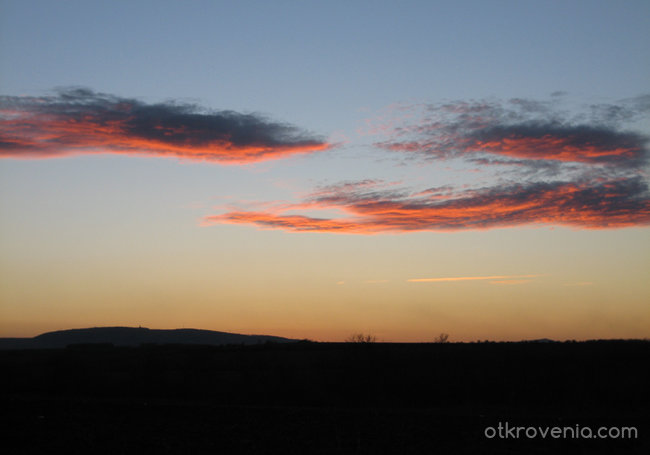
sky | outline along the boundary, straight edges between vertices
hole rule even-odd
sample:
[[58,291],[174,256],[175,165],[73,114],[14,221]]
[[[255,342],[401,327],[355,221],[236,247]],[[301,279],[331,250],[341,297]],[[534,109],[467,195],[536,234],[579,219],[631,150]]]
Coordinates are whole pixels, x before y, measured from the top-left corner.
[[132,2],[0,0],[0,337],[34,336],[45,331],[98,326],[186,327],[337,342],[362,331],[382,341],[431,341],[444,331],[452,341],[551,339],[642,338],[650,336],[650,200],[648,159],[650,152],[650,4],[646,1],[420,1]]

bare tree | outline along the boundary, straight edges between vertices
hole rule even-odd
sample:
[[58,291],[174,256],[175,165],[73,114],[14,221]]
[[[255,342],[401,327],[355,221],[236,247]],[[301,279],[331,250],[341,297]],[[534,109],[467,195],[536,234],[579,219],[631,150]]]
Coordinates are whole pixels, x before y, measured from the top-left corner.
[[435,343],[447,343],[448,341],[449,335],[446,333],[440,333],[434,340]]
[[370,334],[357,333],[352,335],[346,339],[346,342],[351,343],[372,343],[376,342],[376,337]]

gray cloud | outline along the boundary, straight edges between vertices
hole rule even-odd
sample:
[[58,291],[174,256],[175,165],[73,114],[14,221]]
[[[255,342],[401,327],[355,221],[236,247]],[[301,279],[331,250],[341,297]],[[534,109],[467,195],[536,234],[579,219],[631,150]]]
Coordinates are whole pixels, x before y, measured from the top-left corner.
[[[326,190],[319,190],[297,206],[261,211],[234,211],[204,218],[207,224],[227,223],[236,224],[251,224],[266,228],[300,232],[325,232],[371,234],[382,232],[406,232],[484,229],[535,224],[561,225],[597,229],[650,225],[650,196],[647,183],[639,177],[612,180],[536,182],[498,185],[490,187],[454,192],[447,187],[433,188],[418,193],[382,188],[378,182],[373,189],[363,185],[357,188],[347,183],[339,187],[331,186]],[[350,216],[343,218],[317,218],[300,215],[289,215],[284,212],[302,206],[312,208],[337,208]]]
[[172,102],[149,104],[137,100],[99,93],[83,88],[59,90],[54,96],[36,97],[0,96],[0,157],[52,157],[77,153],[128,153],[178,157],[183,159],[215,161],[227,163],[244,163],[327,149],[329,145],[323,138],[308,133],[292,125],[276,122],[257,114],[245,114],[232,111],[211,111],[195,105]]
[[486,101],[476,102],[459,102],[429,105],[423,118],[394,129],[390,138],[374,144],[380,148],[433,159],[466,158],[471,159],[497,157],[520,160],[514,163],[504,159],[501,164],[522,164],[521,160],[534,161],[556,161],[564,163],[600,164],[618,167],[637,168],[646,164],[648,157],[648,137],[636,132],[623,129],[625,125],[650,114],[650,96],[645,95],[616,104],[601,104],[589,106],[586,113],[571,114],[560,109],[555,101],[539,101],[515,98],[505,102]]

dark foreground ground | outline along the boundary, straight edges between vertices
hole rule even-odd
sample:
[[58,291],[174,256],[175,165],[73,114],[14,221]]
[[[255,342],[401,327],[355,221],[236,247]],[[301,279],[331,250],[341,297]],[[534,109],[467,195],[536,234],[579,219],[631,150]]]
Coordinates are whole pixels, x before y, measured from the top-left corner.
[[[0,423],[4,431],[0,451],[5,454],[91,453],[96,454],[147,453],[273,454],[443,454],[650,453],[650,343],[641,341],[601,341],[580,343],[372,344],[298,343],[219,347],[185,346],[150,346],[116,348],[109,345],[72,346],[65,349],[0,351]],[[566,429],[568,438],[526,437],[522,428],[518,439],[504,431],[506,427],[568,427],[585,435],[602,427],[636,427],[637,438],[588,439],[575,437]],[[504,438],[484,436],[489,426],[497,430],[500,423]]]

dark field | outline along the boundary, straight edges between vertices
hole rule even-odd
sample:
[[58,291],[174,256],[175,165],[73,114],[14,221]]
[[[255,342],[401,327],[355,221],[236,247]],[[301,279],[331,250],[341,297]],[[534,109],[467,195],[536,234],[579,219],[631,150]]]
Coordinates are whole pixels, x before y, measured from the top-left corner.
[[[0,351],[3,454],[39,453],[190,453],[376,454],[492,453],[513,454],[559,453],[650,453],[648,433],[650,429],[650,343],[646,341],[598,341],[578,343],[360,344],[312,343],[307,342],[226,347],[157,345],[134,347],[113,347],[109,345],[72,346],[65,349]],[[510,426],[561,427],[637,427],[637,439],[526,438],[488,439],[484,434],[486,427],[496,427],[501,422]]]

